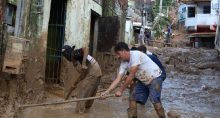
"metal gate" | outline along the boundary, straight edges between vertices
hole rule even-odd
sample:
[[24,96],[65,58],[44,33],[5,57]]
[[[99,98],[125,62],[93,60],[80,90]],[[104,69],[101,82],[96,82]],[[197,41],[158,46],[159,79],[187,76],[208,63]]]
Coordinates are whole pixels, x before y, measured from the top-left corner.
[[2,25],[0,28],[0,72],[2,70],[3,62],[3,60],[5,52],[7,42],[6,37],[7,32],[5,31],[6,27],[6,25]]
[[46,65],[45,79],[47,83],[50,82],[57,83],[61,82],[59,80],[61,64],[61,49],[64,41],[65,27],[66,12],[66,8],[67,0],[52,0],[51,3],[51,7],[49,24],[48,33],[47,46]]

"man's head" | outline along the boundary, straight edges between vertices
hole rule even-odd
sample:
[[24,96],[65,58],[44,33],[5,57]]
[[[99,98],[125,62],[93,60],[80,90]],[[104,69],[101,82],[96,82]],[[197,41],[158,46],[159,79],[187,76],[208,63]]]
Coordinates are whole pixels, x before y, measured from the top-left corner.
[[68,45],[64,45],[62,49],[62,53],[65,58],[69,61],[72,61],[73,56],[72,53],[75,47],[76,46],[71,47]]
[[132,46],[130,50],[138,50],[138,48],[134,46],[133,47]]
[[138,50],[144,53],[148,52],[147,51],[147,50],[146,46],[142,45],[138,47]]
[[117,43],[114,49],[114,50],[116,54],[120,59],[124,61],[128,61],[130,58],[130,50],[127,44],[123,42],[118,42],[120,43]]

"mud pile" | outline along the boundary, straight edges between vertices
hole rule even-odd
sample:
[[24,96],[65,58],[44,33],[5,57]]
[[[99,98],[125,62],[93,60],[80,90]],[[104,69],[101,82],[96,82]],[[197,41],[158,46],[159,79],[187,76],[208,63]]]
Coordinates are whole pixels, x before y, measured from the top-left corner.
[[218,54],[216,50],[212,49],[205,49],[199,48],[201,49],[187,48],[161,48],[163,49],[152,48],[152,51],[156,53],[166,68],[167,72],[167,78],[164,82],[163,87],[162,97],[162,101],[165,107],[168,116],[172,117],[181,118],[204,117],[210,117],[214,118],[220,115],[220,103],[219,105],[220,97],[219,99],[220,91],[219,79],[220,77],[220,59],[218,58]]
[[172,71],[173,70],[187,74],[199,74],[203,72],[205,71],[203,70],[211,69],[215,71],[219,71],[220,69],[220,62],[218,58],[218,53],[216,50],[212,49],[207,49],[183,48],[163,48],[161,49],[157,49],[153,51],[159,56],[159,57],[166,67],[168,72]]
[[24,78],[23,76],[13,76],[3,73],[1,73],[0,82],[0,118],[17,118],[18,106],[22,104],[34,103],[38,103],[43,101],[44,95],[44,91],[37,92],[31,88],[28,88],[27,86],[27,82]]

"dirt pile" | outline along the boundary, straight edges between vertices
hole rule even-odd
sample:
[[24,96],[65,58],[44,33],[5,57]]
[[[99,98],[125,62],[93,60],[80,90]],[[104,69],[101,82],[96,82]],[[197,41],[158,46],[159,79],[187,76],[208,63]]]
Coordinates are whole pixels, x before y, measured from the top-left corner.
[[22,104],[37,103],[42,102],[44,97],[44,91],[38,92],[37,92],[31,88],[28,88],[27,86],[27,82],[24,78],[24,76],[13,76],[3,73],[1,73],[0,80],[0,118],[16,118],[18,114],[17,115],[18,110],[18,106]]
[[164,64],[169,72],[175,69],[177,71],[189,74],[198,74],[202,72],[207,69],[212,69],[218,71],[219,71],[220,67],[220,62],[218,58],[217,59],[218,54],[216,50],[212,49],[205,49],[199,48],[201,49],[189,48],[162,48],[160,49],[154,49],[154,52],[158,55],[160,59]]

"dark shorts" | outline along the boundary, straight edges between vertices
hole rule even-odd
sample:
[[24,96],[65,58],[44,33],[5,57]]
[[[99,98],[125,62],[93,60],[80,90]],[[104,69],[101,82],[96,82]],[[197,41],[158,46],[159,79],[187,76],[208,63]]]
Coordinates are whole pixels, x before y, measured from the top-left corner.
[[142,82],[138,81],[137,82],[134,88],[134,89],[131,94],[130,99],[133,100],[134,100],[139,103],[143,105],[145,104],[148,98],[149,97],[152,103],[156,103],[160,102],[161,95],[162,85],[163,79],[162,77],[158,77],[153,80],[151,84],[147,85],[143,84]]

